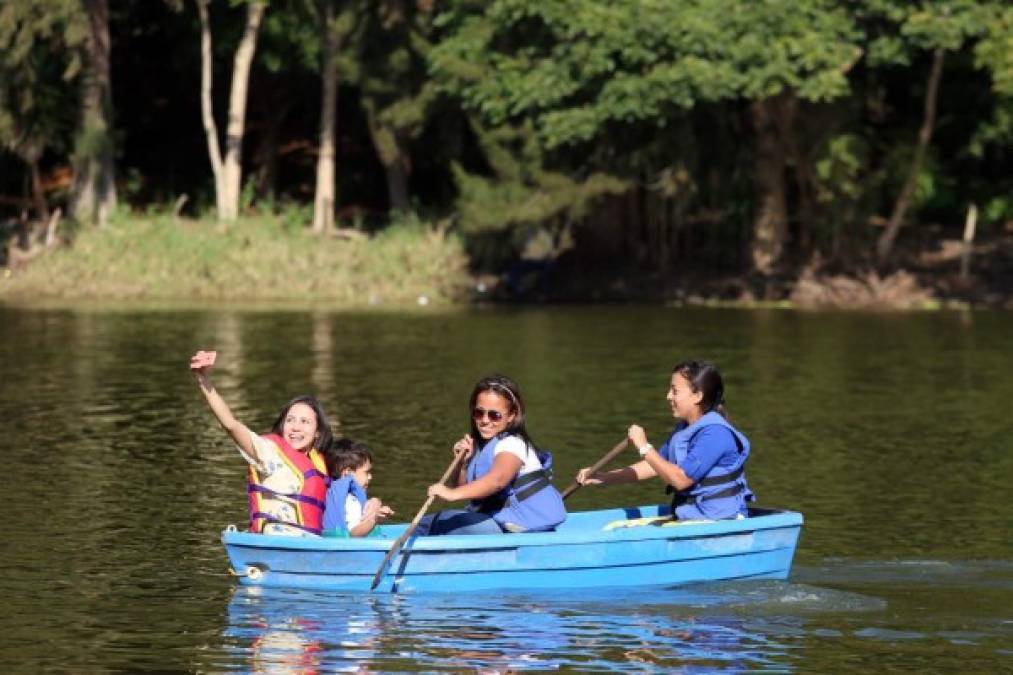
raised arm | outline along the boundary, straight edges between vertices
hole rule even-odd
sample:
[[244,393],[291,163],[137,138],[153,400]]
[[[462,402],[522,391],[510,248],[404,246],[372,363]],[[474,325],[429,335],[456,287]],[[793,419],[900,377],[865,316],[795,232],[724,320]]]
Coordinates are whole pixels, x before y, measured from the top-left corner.
[[235,418],[227,404],[217,391],[210,379],[210,371],[215,362],[217,353],[213,351],[199,351],[191,358],[190,369],[194,374],[199,388],[212,412],[222,427],[232,438],[235,442],[250,458],[259,463],[262,461],[253,443],[249,429]]

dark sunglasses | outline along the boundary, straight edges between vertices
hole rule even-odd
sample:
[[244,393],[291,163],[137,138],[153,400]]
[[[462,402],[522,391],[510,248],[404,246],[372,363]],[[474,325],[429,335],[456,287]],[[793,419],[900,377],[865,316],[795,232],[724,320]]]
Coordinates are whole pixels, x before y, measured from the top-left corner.
[[477,407],[472,410],[472,416],[475,421],[480,421],[487,415],[492,422],[499,422],[504,418],[504,414],[495,410],[487,410]]

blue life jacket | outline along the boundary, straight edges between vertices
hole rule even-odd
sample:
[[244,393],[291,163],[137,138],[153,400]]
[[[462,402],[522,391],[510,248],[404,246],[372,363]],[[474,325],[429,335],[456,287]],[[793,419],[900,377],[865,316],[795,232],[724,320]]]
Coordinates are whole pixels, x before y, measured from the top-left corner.
[[367,495],[365,491],[357,482],[351,474],[347,474],[339,479],[332,481],[326,496],[326,505],[323,517],[323,530],[348,530],[346,511],[346,498],[350,494],[356,498],[364,510],[367,499]]
[[697,434],[705,428],[715,426],[723,427],[729,431],[729,442],[727,450],[707,473],[686,490],[677,492],[669,485],[666,491],[674,494],[672,510],[678,519],[706,519],[713,520],[733,518],[739,514],[748,515],[746,503],[756,499],[746,483],[744,467],[750,452],[749,440],[734,428],[721,414],[711,410],[691,425],[679,424],[672,435],[659,452],[667,461],[683,466],[686,458]]
[[[544,531],[553,529],[565,520],[566,512],[561,495],[551,483],[552,473],[552,453],[535,449],[542,469],[518,476],[512,483],[497,493],[471,503],[472,510],[490,514],[501,526],[514,525],[526,531]],[[497,443],[508,435],[492,438],[469,463],[466,475],[469,483],[489,473],[492,467]]]

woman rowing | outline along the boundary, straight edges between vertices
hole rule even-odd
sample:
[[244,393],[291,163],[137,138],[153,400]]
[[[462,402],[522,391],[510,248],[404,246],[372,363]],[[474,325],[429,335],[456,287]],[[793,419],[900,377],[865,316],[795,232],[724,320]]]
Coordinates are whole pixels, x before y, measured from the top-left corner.
[[481,379],[475,386],[470,399],[471,432],[463,436],[453,447],[455,454],[463,453],[467,463],[458,473],[453,488],[440,483],[429,486],[428,494],[448,501],[471,500],[468,510],[446,510],[422,519],[417,534],[498,534],[504,532],[544,531],[553,529],[565,520],[566,513],[561,496],[551,483],[551,453],[537,449],[526,430],[524,402],[517,384],[500,374]]
[[750,452],[749,440],[730,424],[726,417],[723,401],[724,386],[720,373],[712,364],[696,361],[687,361],[677,364],[672,372],[666,397],[675,418],[680,420],[671,436],[659,450],[649,443],[644,428],[634,423],[628,430],[628,438],[641,457],[640,461],[620,469],[590,474],[588,468],[581,469],[576,476],[577,483],[592,485],[601,484],[606,485],[628,483],[660,476],[674,494],[672,509],[674,517],[683,520],[743,518],[748,515],[747,503],[755,499],[746,482],[744,467]]

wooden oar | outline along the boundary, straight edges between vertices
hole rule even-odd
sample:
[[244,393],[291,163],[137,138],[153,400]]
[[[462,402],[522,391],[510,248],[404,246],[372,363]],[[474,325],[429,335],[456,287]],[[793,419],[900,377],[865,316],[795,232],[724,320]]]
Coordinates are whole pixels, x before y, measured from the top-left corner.
[[[434,500],[436,496],[429,496],[410,524],[402,534],[393,544],[385,556],[374,576],[369,590],[374,590],[382,579],[389,563],[395,554],[399,551],[418,525],[424,515]],[[439,482],[444,484],[458,468],[464,457],[465,452],[457,454]]]
[[[626,449],[628,443],[628,439],[624,439],[613,448],[597,462],[591,466],[587,476],[591,476],[598,471]],[[571,494],[581,487],[580,483],[574,481],[567,489],[561,493],[564,500]]]

